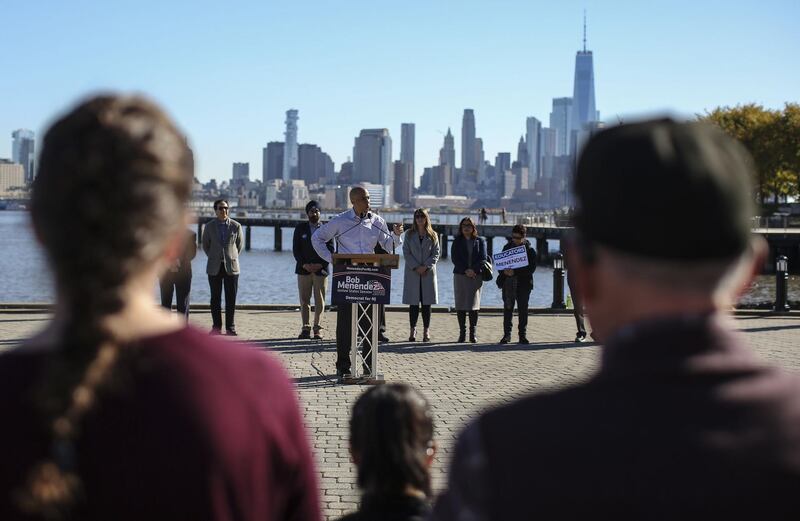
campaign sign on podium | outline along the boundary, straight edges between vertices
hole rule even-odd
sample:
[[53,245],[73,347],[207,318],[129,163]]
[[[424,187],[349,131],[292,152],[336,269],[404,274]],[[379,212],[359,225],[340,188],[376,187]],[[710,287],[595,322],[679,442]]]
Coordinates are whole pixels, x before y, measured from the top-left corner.
[[346,265],[334,265],[332,284],[332,303],[337,305],[358,303],[367,304],[390,304],[391,277],[389,268],[384,266]]

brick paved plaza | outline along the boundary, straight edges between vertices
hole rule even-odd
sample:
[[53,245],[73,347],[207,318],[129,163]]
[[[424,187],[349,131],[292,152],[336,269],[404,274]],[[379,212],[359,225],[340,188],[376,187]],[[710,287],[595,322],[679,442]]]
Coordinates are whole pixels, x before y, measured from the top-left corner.
[[[478,327],[478,344],[455,344],[457,327],[455,315],[434,312],[432,319],[433,344],[400,342],[408,337],[407,313],[388,312],[388,335],[394,342],[382,348],[380,362],[387,381],[405,381],[418,387],[431,400],[434,410],[439,451],[434,470],[434,489],[441,490],[454,438],[464,424],[485,407],[504,402],[531,391],[562,387],[585,379],[596,369],[600,352],[598,345],[573,343],[575,323],[570,315],[533,315],[529,323],[529,346],[495,344],[502,334],[502,316],[496,313],[481,316]],[[359,495],[347,450],[349,409],[363,388],[359,386],[340,386],[333,383],[335,348],[332,341],[335,316],[329,313],[325,320],[325,342],[295,341],[299,328],[299,313],[286,311],[238,311],[236,320],[240,338],[260,348],[270,348],[279,356],[296,381],[321,476],[322,501],[326,517],[332,518],[356,508]],[[757,314],[737,317],[736,324],[759,355],[775,364],[800,372],[800,343],[796,339],[800,329],[800,315],[781,317]],[[50,315],[42,312],[0,312],[0,349],[11,347],[43,326]],[[204,329],[210,327],[210,317],[205,310],[191,314],[191,322]],[[328,375],[321,378],[311,364],[315,364]]]

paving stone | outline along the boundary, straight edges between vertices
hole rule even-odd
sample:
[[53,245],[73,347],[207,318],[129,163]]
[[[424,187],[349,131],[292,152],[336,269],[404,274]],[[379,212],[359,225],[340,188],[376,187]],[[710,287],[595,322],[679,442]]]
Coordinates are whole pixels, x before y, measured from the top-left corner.
[[[457,344],[457,323],[454,315],[438,313],[432,315],[432,336],[435,342],[429,344],[400,342],[408,337],[408,315],[391,311],[387,316],[387,335],[396,342],[381,346],[379,366],[387,381],[405,381],[415,386],[428,397],[433,407],[439,449],[433,467],[433,487],[436,492],[446,485],[446,471],[455,438],[466,423],[487,407],[507,402],[531,392],[556,389],[576,384],[591,376],[598,368],[600,349],[597,345],[572,343],[575,333],[572,316],[532,315],[529,322],[530,345],[496,344],[502,335],[502,315],[481,315],[478,325],[478,344]],[[246,341],[258,349],[270,350],[279,357],[295,381],[320,477],[320,494],[326,519],[333,519],[356,509],[359,496],[355,473],[348,451],[349,414],[354,401],[366,387],[335,385],[335,345],[332,338],[335,328],[335,313],[325,314],[324,334],[330,337],[322,341],[302,341],[295,338],[300,328],[299,312],[238,311],[236,318],[240,341]],[[800,344],[797,340],[800,318],[761,315],[736,318],[734,323],[757,354],[769,362],[793,371],[800,371]],[[50,317],[47,313],[22,313],[0,312],[0,350],[15,345],[42,327]],[[191,313],[190,322],[204,329],[210,328],[209,313]]]

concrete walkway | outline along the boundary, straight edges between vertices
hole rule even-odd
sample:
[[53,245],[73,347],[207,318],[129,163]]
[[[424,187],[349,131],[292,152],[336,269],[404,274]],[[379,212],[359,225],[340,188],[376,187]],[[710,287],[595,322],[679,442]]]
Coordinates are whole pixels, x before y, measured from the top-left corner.
[[[600,352],[599,345],[572,343],[575,332],[572,316],[534,315],[529,320],[529,346],[510,344],[502,346],[496,344],[502,333],[502,317],[497,314],[479,317],[477,344],[455,344],[457,325],[455,315],[439,313],[433,315],[433,344],[400,342],[408,337],[407,314],[387,312],[388,334],[394,342],[382,347],[380,362],[387,381],[405,381],[419,388],[433,404],[439,450],[433,472],[435,491],[445,485],[445,474],[455,437],[464,424],[485,408],[532,392],[562,387],[582,381],[596,370]],[[242,311],[237,313],[238,338],[261,348],[268,348],[278,354],[296,381],[321,477],[321,492],[325,516],[330,519],[357,508],[359,493],[355,484],[355,474],[347,451],[349,413],[353,402],[363,389],[359,386],[338,386],[333,383],[335,348],[332,340],[335,314],[325,316],[325,342],[299,341],[295,338],[300,329],[299,313],[284,311]],[[736,322],[748,342],[762,358],[788,369],[800,372],[800,316],[778,317],[762,314],[737,317]],[[0,350],[13,346],[43,326],[50,315],[43,312],[0,312]],[[191,322],[204,329],[211,327],[207,312],[192,313]],[[312,365],[319,367],[327,376],[320,376]]]

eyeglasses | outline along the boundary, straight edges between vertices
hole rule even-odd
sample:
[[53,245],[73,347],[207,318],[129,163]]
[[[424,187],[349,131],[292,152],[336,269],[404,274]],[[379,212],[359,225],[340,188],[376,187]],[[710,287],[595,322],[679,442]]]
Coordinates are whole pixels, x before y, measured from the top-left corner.
[[225,206],[226,207],[218,206],[217,209],[219,211],[228,211],[229,209],[229,207]]

